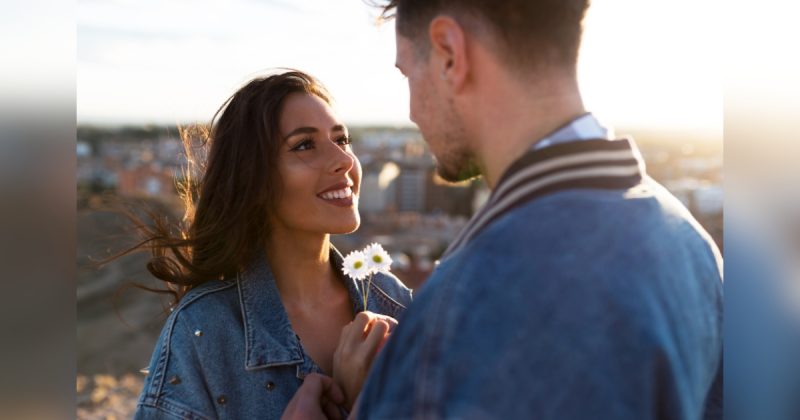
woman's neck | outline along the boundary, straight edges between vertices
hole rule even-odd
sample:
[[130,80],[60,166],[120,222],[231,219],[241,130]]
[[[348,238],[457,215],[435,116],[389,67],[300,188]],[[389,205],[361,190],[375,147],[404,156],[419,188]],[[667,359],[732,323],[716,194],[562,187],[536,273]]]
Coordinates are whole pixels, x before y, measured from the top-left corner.
[[305,233],[274,231],[266,247],[267,259],[274,275],[277,287],[285,304],[293,305],[295,302],[312,303],[326,298],[335,280],[335,275],[330,264],[330,244],[329,235],[309,234]]
[[346,287],[343,282],[339,281],[336,273],[330,263],[330,246],[329,235],[317,235],[298,232],[274,232],[266,246],[267,258],[273,272],[280,297],[293,330],[301,340],[304,351],[325,372],[332,373],[333,357],[341,330],[353,318],[352,307]]

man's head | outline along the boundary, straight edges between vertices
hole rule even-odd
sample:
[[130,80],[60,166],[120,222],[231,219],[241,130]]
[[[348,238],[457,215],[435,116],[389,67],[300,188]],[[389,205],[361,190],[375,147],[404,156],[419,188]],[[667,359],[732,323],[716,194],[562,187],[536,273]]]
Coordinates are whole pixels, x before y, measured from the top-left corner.
[[475,140],[478,109],[491,106],[491,86],[505,76],[521,81],[520,86],[530,79],[541,83],[547,74],[574,78],[583,20],[589,0],[508,0],[500,1],[478,0],[391,0],[383,9],[383,17],[396,19],[397,45],[397,66],[408,79],[411,101],[410,117],[418,126],[438,161],[440,175],[449,180],[457,181],[478,175]]
[[570,67],[575,67],[582,31],[582,21],[589,6],[590,0],[391,0],[383,8],[383,17],[396,19],[397,33],[412,41],[416,53],[423,57],[427,55],[431,47],[428,32],[429,23],[438,15],[447,15],[453,17],[472,31],[479,31],[478,24],[486,31],[497,49],[498,55],[504,59],[509,67],[526,73],[542,65]]

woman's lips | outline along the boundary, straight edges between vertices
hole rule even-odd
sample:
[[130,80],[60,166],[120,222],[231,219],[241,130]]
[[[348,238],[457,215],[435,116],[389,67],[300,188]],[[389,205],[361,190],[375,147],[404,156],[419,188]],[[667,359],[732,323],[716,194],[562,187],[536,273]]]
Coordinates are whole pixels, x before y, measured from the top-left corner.
[[319,198],[323,201],[329,204],[339,207],[349,207],[353,205],[353,199],[354,195],[351,195],[351,196],[343,198],[327,199]]
[[350,186],[345,186],[343,189],[333,190],[318,194],[317,197],[330,204],[341,207],[347,207],[352,206],[353,202],[353,198],[355,194],[352,190]]

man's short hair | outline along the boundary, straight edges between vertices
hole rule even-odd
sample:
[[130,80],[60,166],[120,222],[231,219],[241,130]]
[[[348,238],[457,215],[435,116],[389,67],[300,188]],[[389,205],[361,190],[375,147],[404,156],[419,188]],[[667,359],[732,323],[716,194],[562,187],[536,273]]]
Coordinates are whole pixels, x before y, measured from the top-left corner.
[[471,21],[489,28],[497,45],[499,55],[511,66],[523,71],[543,65],[561,65],[571,68],[575,67],[582,34],[582,22],[590,0],[389,0],[387,5],[381,2],[385,19],[395,18],[398,33],[412,40],[418,53],[427,55],[430,47],[427,28],[432,19],[439,14],[447,14],[453,17],[469,30]]

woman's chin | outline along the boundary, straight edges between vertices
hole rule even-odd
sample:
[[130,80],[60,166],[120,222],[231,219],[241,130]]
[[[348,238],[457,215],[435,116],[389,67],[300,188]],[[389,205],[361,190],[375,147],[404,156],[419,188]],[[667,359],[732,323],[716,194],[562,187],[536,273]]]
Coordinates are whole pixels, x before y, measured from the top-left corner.
[[336,235],[353,233],[359,228],[360,224],[360,217],[355,217],[354,219],[347,222],[343,222],[338,224],[334,227],[332,227],[329,231],[330,234],[334,234]]

